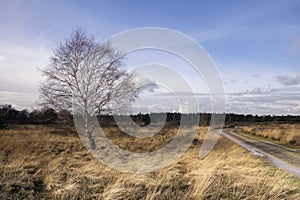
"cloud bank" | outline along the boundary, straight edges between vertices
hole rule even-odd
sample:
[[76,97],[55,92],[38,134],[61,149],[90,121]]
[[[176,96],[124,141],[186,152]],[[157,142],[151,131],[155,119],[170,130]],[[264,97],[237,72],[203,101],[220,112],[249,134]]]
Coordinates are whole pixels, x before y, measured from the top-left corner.
[[285,86],[294,86],[299,84],[300,82],[300,74],[296,75],[295,77],[285,76],[278,76],[277,79],[278,82]]

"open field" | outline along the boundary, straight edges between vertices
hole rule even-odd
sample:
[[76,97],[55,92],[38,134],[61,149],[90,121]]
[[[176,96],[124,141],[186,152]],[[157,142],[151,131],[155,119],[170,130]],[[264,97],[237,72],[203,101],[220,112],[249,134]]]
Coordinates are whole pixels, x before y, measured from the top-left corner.
[[293,146],[297,148],[300,148],[300,124],[259,124],[255,125],[251,125],[240,127],[242,128],[242,132],[263,138],[279,142],[279,143]]
[[[222,136],[213,151],[203,160],[198,159],[198,153],[205,134],[206,128],[202,127],[189,150],[173,164],[158,171],[144,174],[134,174],[124,173],[108,168],[92,157],[84,147],[76,134],[68,133],[64,130],[53,127],[39,126],[17,126],[10,129],[0,131],[0,157],[1,161],[0,168],[0,199],[107,199],[296,199],[300,198],[300,182],[284,172],[273,167],[254,156],[246,150],[233,143]],[[138,152],[143,152],[159,148],[171,139],[172,134],[176,133],[176,128],[169,127],[168,133],[163,137],[159,135],[152,138],[152,140],[131,139],[118,131],[115,127],[107,127],[106,132],[111,140],[123,148]],[[130,145],[131,141],[140,145]]]

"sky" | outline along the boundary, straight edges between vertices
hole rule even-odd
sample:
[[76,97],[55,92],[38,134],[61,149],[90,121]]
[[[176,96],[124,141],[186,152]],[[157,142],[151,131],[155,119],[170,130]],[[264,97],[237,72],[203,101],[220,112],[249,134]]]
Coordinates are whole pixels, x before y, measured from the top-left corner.
[[[216,65],[223,81],[226,95],[226,108],[227,112],[262,115],[267,114],[285,115],[290,114],[299,115],[300,111],[300,0],[244,1],[162,1],[154,0],[150,1],[142,0],[123,1],[119,0],[103,1],[63,1],[54,0],[50,1],[24,0],[0,0],[0,104],[12,104],[19,109],[27,108],[32,110],[38,100],[38,86],[43,80],[38,70],[48,65],[50,56],[59,43],[70,36],[71,32],[78,28],[82,28],[88,33],[94,35],[97,40],[101,41],[111,36],[130,29],[146,27],[158,27],[170,29],[180,32],[192,38],[204,48]],[[163,53],[148,51],[131,55],[130,63],[163,62],[176,68],[193,86],[201,88],[196,93],[201,102],[200,111],[209,111],[209,96],[206,89],[198,85],[206,85],[190,71],[185,63]],[[137,107],[143,112],[149,112],[149,105],[158,105],[169,111],[176,111],[178,107],[173,98],[163,90],[159,90],[153,94],[142,94]],[[196,108],[190,107],[187,112],[194,112]]]

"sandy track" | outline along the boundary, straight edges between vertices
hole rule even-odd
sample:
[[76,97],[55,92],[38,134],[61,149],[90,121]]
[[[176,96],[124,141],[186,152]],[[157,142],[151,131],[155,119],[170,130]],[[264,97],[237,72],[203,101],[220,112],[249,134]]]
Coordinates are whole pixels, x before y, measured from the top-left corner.
[[265,159],[272,164],[290,173],[299,178],[300,178],[300,151],[292,149],[286,147],[261,140],[249,137],[246,137],[242,135],[234,133],[231,129],[225,129],[221,134],[228,139],[238,144],[251,152],[256,155]]

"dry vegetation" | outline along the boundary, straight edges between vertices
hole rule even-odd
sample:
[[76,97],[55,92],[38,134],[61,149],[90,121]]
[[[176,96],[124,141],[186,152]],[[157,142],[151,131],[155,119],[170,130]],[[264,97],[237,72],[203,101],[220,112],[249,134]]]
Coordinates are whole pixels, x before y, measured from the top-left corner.
[[242,127],[242,131],[245,133],[251,134],[257,136],[263,137],[268,139],[277,141],[283,144],[288,144],[293,145],[297,147],[300,147],[300,124],[266,124],[262,125],[251,125]]
[[[1,139],[0,154],[1,163],[0,168],[0,199],[299,199],[299,182],[285,173],[270,166],[224,138],[220,139],[214,150],[203,160],[198,159],[198,152],[205,133],[206,128],[201,128],[190,149],[184,155],[171,165],[155,172],[139,174],[122,173],[107,167],[94,159],[82,145],[77,135],[67,134],[55,128],[40,126],[25,126],[8,130],[0,130]],[[161,136],[154,137],[153,141],[147,140],[138,141],[129,139],[114,128],[107,128],[108,134],[114,142],[122,146],[122,141],[141,142],[133,151],[143,151],[155,149],[163,143],[168,141],[170,134],[162,140]],[[169,127],[171,133],[176,132]],[[127,146],[132,149],[132,144]],[[124,144],[122,148],[127,148]]]

